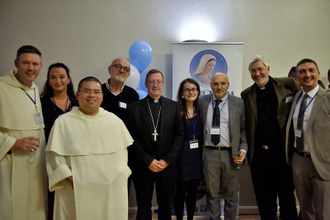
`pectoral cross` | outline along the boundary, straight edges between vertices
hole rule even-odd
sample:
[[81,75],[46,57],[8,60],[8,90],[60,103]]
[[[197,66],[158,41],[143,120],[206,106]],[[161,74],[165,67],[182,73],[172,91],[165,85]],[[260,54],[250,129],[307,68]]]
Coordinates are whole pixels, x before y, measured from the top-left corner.
[[154,136],[154,141],[157,141],[157,138],[158,134],[156,129],[154,129],[154,133],[151,134]]

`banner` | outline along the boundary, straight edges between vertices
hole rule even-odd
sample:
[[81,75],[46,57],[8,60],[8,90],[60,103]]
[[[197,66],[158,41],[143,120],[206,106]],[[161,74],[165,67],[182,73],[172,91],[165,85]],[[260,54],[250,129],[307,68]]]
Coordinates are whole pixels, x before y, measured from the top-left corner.
[[221,42],[217,43],[195,42],[189,42],[177,43],[173,42],[172,90],[172,99],[176,100],[179,86],[182,81],[187,78],[193,78],[200,84],[201,90],[201,95],[211,93],[210,83],[213,75],[218,72],[225,73],[229,78],[230,85],[228,91],[232,94],[239,96],[242,89],[242,75],[243,53],[243,42]]

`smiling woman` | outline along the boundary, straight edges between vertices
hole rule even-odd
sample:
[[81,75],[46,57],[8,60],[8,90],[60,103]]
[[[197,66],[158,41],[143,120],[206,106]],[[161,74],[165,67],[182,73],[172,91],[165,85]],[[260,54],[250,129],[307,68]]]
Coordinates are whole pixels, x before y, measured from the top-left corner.
[[202,177],[202,138],[203,132],[201,119],[199,113],[199,107],[198,98],[200,94],[200,87],[197,81],[188,77],[182,81],[179,86],[177,99],[180,107],[182,120],[184,125],[184,140],[182,144],[178,158],[179,171],[177,179],[177,190],[175,196],[175,210],[177,219],[182,220],[183,218],[184,203],[186,202],[187,213],[188,219],[193,219],[196,203],[196,194],[198,186]]
[[46,140],[48,140],[49,134],[54,122],[58,116],[63,114],[71,110],[72,106],[77,106],[78,103],[75,97],[73,85],[72,80],[70,76],[70,70],[65,64],[61,63],[55,63],[50,65],[48,69],[47,78],[43,90],[41,94],[41,100],[45,125],[45,130]]
[[[70,70],[65,64],[61,63],[55,63],[50,65],[48,69],[47,80],[45,83],[44,88],[41,94],[41,100],[43,115],[44,122],[45,126],[44,130],[45,132],[46,142],[48,142],[49,135],[55,121],[59,116],[67,112],[71,111],[72,107],[78,105],[77,101],[74,94],[74,90],[72,82],[70,75]],[[49,191],[48,196],[48,219],[52,219],[53,215],[54,193]]]

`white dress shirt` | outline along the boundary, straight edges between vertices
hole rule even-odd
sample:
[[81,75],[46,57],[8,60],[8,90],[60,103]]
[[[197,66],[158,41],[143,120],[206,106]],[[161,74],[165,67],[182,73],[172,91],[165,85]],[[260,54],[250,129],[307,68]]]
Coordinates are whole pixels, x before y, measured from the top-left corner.
[[[310,152],[307,139],[308,132],[310,128],[309,120],[311,113],[314,104],[315,98],[319,89],[319,85],[315,88],[306,94],[308,95],[307,100],[304,117],[303,124],[303,139],[304,147],[303,152]],[[303,91],[299,101],[296,104],[293,116],[293,126],[294,128],[295,136],[299,136],[297,130],[297,123],[299,114],[300,106],[301,102],[303,98],[306,93],[307,92]],[[296,148],[296,142],[295,140],[294,145]]]

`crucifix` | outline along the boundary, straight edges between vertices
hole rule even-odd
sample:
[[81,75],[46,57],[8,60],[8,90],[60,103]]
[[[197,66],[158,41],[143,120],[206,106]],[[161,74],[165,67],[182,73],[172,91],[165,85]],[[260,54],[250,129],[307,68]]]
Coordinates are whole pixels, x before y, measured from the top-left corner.
[[151,134],[154,136],[154,141],[157,141],[157,138],[158,134],[156,129],[154,129],[154,133]]
[[154,141],[157,141],[157,137],[159,134],[157,133],[157,129],[159,122],[161,109],[161,105],[158,112],[157,120],[156,124],[155,124],[153,116],[151,110],[148,98],[147,101],[149,111],[151,118],[152,124],[154,129],[154,133],[151,134],[154,136]]

